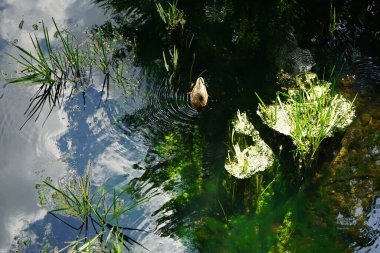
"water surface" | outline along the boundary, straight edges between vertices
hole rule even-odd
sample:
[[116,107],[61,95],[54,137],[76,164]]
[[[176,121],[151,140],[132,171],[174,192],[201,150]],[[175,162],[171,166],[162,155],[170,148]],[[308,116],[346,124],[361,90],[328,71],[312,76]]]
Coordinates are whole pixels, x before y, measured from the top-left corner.
[[[2,250],[15,249],[17,241],[30,240],[31,245],[26,251],[35,252],[48,243],[53,246],[64,247],[66,241],[74,240],[78,233],[39,207],[38,193],[34,186],[49,176],[55,181],[83,174],[89,159],[93,162],[93,186],[97,187],[104,184],[108,187],[130,187],[133,192],[141,196],[153,196],[147,202],[131,211],[123,220],[129,226],[146,230],[148,233],[130,232],[131,236],[153,252],[291,252],[343,252],[376,252],[380,230],[378,220],[380,183],[378,179],[380,166],[379,61],[376,50],[362,41],[355,46],[348,37],[341,37],[355,19],[349,20],[347,27],[341,24],[333,37],[322,37],[315,22],[302,1],[293,4],[277,6],[259,2],[242,4],[237,1],[194,3],[182,3],[188,21],[185,32],[168,35],[152,4],[145,1],[135,3],[115,1],[98,1],[102,6],[90,2],[68,1],[60,2],[42,1],[31,4],[4,1],[0,6],[1,28],[0,32],[1,70],[11,73],[16,67],[3,53],[15,53],[9,43],[17,39],[19,44],[31,49],[28,34],[36,22],[41,27],[41,19],[51,25],[50,18],[54,17],[56,22],[81,37],[84,30],[107,22],[106,29],[123,31],[127,42],[134,41],[126,56],[132,63],[131,72],[140,84],[127,99],[116,89],[112,89],[109,100],[101,102],[101,76],[95,76],[94,85],[87,90],[85,104],[81,93],[64,103],[63,108],[54,110],[42,128],[43,117],[36,122],[30,120],[23,129],[19,130],[25,119],[24,112],[35,89],[8,85],[2,80],[0,92],[0,158],[0,201],[0,223],[4,229],[0,233],[0,246]],[[349,128],[334,139],[327,140],[313,169],[300,179],[295,173],[297,164],[292,161],[291,142],[287,138],[275,134],[261,124],[255,113],[258,102],[254,94],[258,93],[266,100],[273,98],[278,87],[274,85],[276,71],[286,66],[291,57],[293,65],[306,65],[321,75],[329,73],[335,64],[337,70],[333,75],[338,79],[347,74],[356,75],[357,82],[344,90],[337,81],[336,88],[353,100],[356,94],[357,118]],[[268,186],[266,193],[257,204],[255,194],[256,180],[235,180],[224,169],[230,121],[237,109],[245,110],[277,155],[280,143],[285,147],[280,156],[280,168],[263,173],[263,184]],[[206,81],[211,97],[208,106],[201,112],[191,107],[186,94],[192,81],[202,73]],[[176,74],[166,73],[163,67],[162,51],[170,49],[174,42],[180,49],[180,68]],[[367,19],[368,30],[374,29],[372,19]],[[131,195],[126,195],[126,201],[136,201]],[[322,8],[316,8],[316,13],[325,13]],[[139,252],[145,250],[137,246],[133,250]],[[320,21],[325,22],[327,17],[320,15]],[[23,30],[17,28],[24,19]],[[68,218],[74,225],[76,220]]]

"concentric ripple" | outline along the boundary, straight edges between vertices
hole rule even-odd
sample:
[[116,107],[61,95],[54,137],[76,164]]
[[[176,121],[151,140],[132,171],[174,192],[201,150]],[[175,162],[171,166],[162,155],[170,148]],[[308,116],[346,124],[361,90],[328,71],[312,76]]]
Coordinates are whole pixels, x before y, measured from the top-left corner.
[[367,56],[363,56],[358,52],[355,53],[354,59],[355,73],[358,78],[359,82],[365,83],[368,84],[374,84],[378,87],[380,84],[380,62],[378,58],[374,57]]
[[183,92],[178,89],[174,88],[172,84],[169,80],[165,79],[162,82],[148,86],[142,87],[139,92],[140,93],[133,96],[133,105],[135,106],[135,110],[131,113],[126,115],[123,120],[123,129],[128,132],[133,132],[140,131],[147,137],[151,137],[156,134],[161,133],[174,128],[186,128],[186,126],[192,125],[200,113],[190,104],[189,97],[186,92]]

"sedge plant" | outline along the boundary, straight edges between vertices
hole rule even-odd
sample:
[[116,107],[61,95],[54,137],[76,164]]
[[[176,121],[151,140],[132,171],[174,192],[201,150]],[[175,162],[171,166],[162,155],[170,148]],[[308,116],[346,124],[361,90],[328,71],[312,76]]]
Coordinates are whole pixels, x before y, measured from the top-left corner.
[[35,53],[30,52],[18,45],[14,45],[19,51],[18,58],[12,55],[9,55],[21,66],[20,76],[8,79],[8,83],[16,83],[39,84],[40,87],[30,100],[30,104],[26,111],[27,121],[35,115],[37,120],[46,102],[51,106],[50,114],[53,108],[62,104],[65,89],[69,83],[75,83],[72,87],[72,92],[76,85],[84,85],[86,77],[86,61],[85,56],[79,51],[79,45],[75,42],[75,38],[69,34],[63,34],[58,28],[53,18],[53,22],[56,29],[56,35],[61,47],[60,50],[53,49],[48,30],[43,22],[42,25],[45,43],[40,42],[36,35],[30,35],[30,39]]

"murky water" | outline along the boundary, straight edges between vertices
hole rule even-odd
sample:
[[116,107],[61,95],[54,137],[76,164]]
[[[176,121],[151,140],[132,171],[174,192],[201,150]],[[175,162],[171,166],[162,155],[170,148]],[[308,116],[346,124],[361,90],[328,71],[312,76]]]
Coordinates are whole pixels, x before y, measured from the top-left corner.
[[[111,21],[107,29],[121,31],[130,45],[126,58],[132,62],[130,73],[140,85],[126,99],[118,88],[112,88],[107,102],[101,100],[102,76],[94,76],[94,85],[87,89],[84,102],[81,92],[66,101],[63,108],[55,109],[42,127],[49,108],[45,108],[37,122],[29,121],[23,129],[19,129],[26,119],[24,112],[35,89],[7,84],[2,79],[0,93],[0,226],[0,251],[17,251],[17,244],[27,240],[30,245],[23,251],[36,252],[48,244],[64,248],[65,242],[77,239],[77,232],[39,206],[37,184],[50,177],[55,182],[83,175],[88,162],[92,161],[92,181],[94,188],[105,185],[109,188],[130,188],[124,200],[133,204],[137,196],[151,196],[146,202],[131,210],[122,220],[127,226],[142,229],[147,232],[132,231],[128,234],[152,252],[286,252],[375,252],[379,251],[380,173],[380,64],[377,41],[352,43],[345,23],[339,23],[334,38],[321,38],[313,17],[303,6],[303,1],[278,7],[232,1],[183,4],[189,29],[184,32],[173,31],[170,36],[156,13],[154,3],[140,2],[101,1],[97,4],[85,1],[40,1],[28,3],[4,0],[0,5],[0,64],[2,72],[11,73],[17,67],[4,53],[16,54],[10,43],[17,39],[19,45],[32,49],[28,34],[42,19],[49,27],[51,16],[59,24],[81,37],[84,30]],[[267,100],[274,97],[276,87],[273,83],[276,72],[291,63],[290,72],[312,67],[321,75],[336,66],[335,74],[339,79],[346,74],[356,75],[356,81],[347,87],[336,87],[351,100],[356,96],[357,118],[345,132],[326,142],[314,167],[301,178],[296,175],[296,163],[292,162],[291,143],[287,138],[275,134],[261,124],[255,112],[258,103],[254,91]],[[263,174],[261,184],[267,186],[259,199],[255,194],[258,178],[239,180],[232,178],[224,169],[230,120],[237,109],[246,111],[276,154],[280,143],[285,147],[280,156],[280,166]],[[206,108],[198,112],[191,106],[187,93],[198,75],[203,75],[208,85],[210,99]],[[161,53],[171,48],[174,42],[180,49],[179,70],[174,74],[165,71]],[[363,37],[376,30],[375,23],[369,18],[364,20]],[[148,252],[141,247],[134,246],[133,252]],[[66,221],[76,226],[77,220],[65,217]],[[374,3],[368,10],[379,14]],[[19,29],[20,21],[24,19],[23,28]]]

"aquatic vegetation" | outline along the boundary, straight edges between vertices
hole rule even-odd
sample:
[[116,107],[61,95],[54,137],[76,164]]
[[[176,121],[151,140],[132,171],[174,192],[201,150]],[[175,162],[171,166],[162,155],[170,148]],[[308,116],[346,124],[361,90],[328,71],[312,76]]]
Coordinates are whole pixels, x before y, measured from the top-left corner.
[[[21,83],[42,84],[38,90],[30,100],[30,105],[25,112],[27,116],[27,121],[33,117],[37,113],[36,121],[47,101],[51,107],[60,106],[64,95],[64,91],[68,82],[82,85],[87,75],[84,70],[84,55],[80,53],[78,44],[74,43],[74,37],[68,34],[62,35],[53,18],[53,22],[56,28],[59,41],[62,47],[61,50],[53,50],[50,40],[50,36],[47,27],[43,24],[43,29],[45,45],[41,45],[36,35],[29,35],[34,48],[34,54],[21,47],[16,44],[14,45],[20,52],[19,59],[14,56],[10,55],[21,67],[20,76],[8,79],[9,83]],[[42,48],[46,45],[47,55]],[[71,89],[73,90],[76,85]]]
[[292,211],[288,211],[285,215],[283,222],[284,223],[280,226],[279,231],[277,237],[277,242],[275,246],[270,252],[287,252],[286,247],[291,239],[292,235],[294,232],[294,226],[293,215]]
[[[332,37],[334,33],[337,28],[336,15],[336,10],[334,6],[334,9],[331,5],[330,11],[330,15],[329,32],[331,37]],[[332,6],[332,1],[331,4]]]
[[183,30],[186,21],[184,18],[184,12],[177,7],[178,1],[179,0],[176,0],[171,3],[168,2],[169,7],[165,10],[160,3],[156,3],[157,12],[158,12],[161,18],[166,25],[168,30],[171,31],[177,28],[179,24]]
[[[93,83],[93,72],[97,70],[101,72],[104,76],[103,84],[101,94],[106,91],[108,99],[110,80],[118,86],[123,88],[128,95],[136,82],[131,81],[132,78],[128,78],[127,65],[123,60],[118,58],[116,54],[118,47],[118,41],[110,40],[106,38],[101,28],[92,33],[87,33],[87,38],[80,44],[73,34],[59,29],[54,19],[53,22],[56,30],[54,35],[55,41],[51,41],[51,37],[45,24],[42,21],[43,39],[41,43],[36,34],[30,35],[30,39],[34,48],[34,52],[30,52],[24,48],[16,44],[13,45],[18,49],[19,53],[18,57],[9,55],[21,68],[18,72],[18,76],[6,79],[8,82],[16,84],[23,83],[27,85],[39,84],[40,86],[36,93],[31,97],[29,106],[26,111],[27,119],[21,128],[34,116],[38,119],[45,105],[49,104],[50,110],[46,120],[55,106],[61,107],[66,96],[70,97],[74,94],[80,91],[84,92],[88,86]],[[70,88],[70,95],[65,91]]]
[[260,98],[261,102],[258,108],[257,113],[265,124],[278,132],[291,137],[293,142],[296,147],[296,153],[303,164],[309,167],[317,154],[318,149],[323,140],[332,136],[336,131],[343,130],[351,123],[355,116],[355,111],[353,103],[347,100],[341,95],[333,93],[331,83],[323,80],[318,80],[315,74],[311,73],[304,73],[294,77],[295,89],[288,89],[287,93],[278,93],[275,102],[270,105],[266,106]]
[[[175,192],[176,193],[171,204],[182,206],[191,202],[191,199],[200,193],[203,180],[202,161],[202,152],[203,152],[201,136],[198,128],[194,127],[191,134],[187,135],[177,129],[165,137],[165,141],[159,144],[157,148],[161,156],[166,160],[168,160],[166,168],[161,173],[160,181],[162,182],[162,179],[167,179],[164,184],[166,190]],[[185,144],[186,142],[191,144],[190,147]]]
[[[84,238],[78,239],[70,242],[66,242],[69,244],[65,247],[60,249],[57,247],[54,248],[54,253],[63,252],[66,250],[71,253],[92,253],[101,252],[120,253],[124,252],[124,236],[119,232],[113,233],[112,228],[107,235],[104,231],[103,231],[90,238]],[[49,252],[48,250],[45,252]]]
[[[203,132],[201,138],[195,138],[193,134],[190,138],[183,138],[183,135],[172,133],[167,134],[160,144],[160,147],[154,147],[163,152],[158,155],[154,151],[148,155],[144,163],[139,164],[139,168],[147,171],[141,181],[147,185],[152,182],[155,185],[163,186],[165,190],[172,192],[176,194],[171,203],[175,203],[180,208],[174,209],[177,214],[168,219],[171,224],[167,226],[171,228],[173,224],[183,222],[185,216],[187,224],[194,225],[198,225],[194,221],[201,221],[193,218],[201,213],[205,220],[210,217],[216,220],[224,220],[215,225],[216,229],[205,230],[202,236],[203,242],[208,248],[203,252],[250,252],[253,248],[255,252],[268,252],[268,247],[260,246],[265,244],[270,245],[268,241],[278,234],[282,238],[286,239],[286,229],[284,233],[277,233],[280,229],[286,228],[283,212],[274,218],[269,216],[273,213],[279,213],[283,203],[277,199],[276,204],[266,209],[270,202],[277,198],[278,192],[271,190],[260,190],[260,200],[257,205],[256,212],[251,216],[240,216],[243,212],[247,213],[247,208],[239,205],[239,199],[233,203],[236,205],[229,205],[230,200],[224,201],[223,196],[224,190],[216,179],[210,183],[207,180],[218,177],[238,185],[240,192],[244,186],[244,204],[250,202],[250,197],[245,189],[251,188],[254,193],[254,184],[255,176],[248,180],[238,180],[224,171],[225,152],[219,152],[223,154],[216,158],[219,162],[214,163],[214,154],[223,149],[219,143],[225,138],[213,129]],[[271,31],[275,29],[268,29],[266,25],[277,26],[277,21],[265,18],[255,13],[266,10],[260,6],[268,7],[272,4],[263,4],[259,2],[251,3],[247,1],[244,6],[229,1],[225,1],[232,6],[230,8],[237,8],[226,15],[226,22],[217,27],[211,27],[218,29],[212,30],[208,27],[203,27],[201,22],[197,23],[192,21],[187,23],[193,26],[188,29],[195,32],[195,40],[201,37],[202,42],[195,41],[194,46],[200,61],[195,64],[196,71],[205,66],[199,66],[207,62],[214,83],[220,83],[219,93],[216,98],[222,98],[226,101],[235,97],[235,88],[238,87],[240,91],[247,91],[247,83],[251,83],[257,72],[251,75],[244,66],[253,66],[242,60],[242,56],[247,55],[252,56],[251,51],[244,50],[239,54],[235,48],[241,48],[240,45],[229,46],[231,39],[224,44],[222,38],[226,37],[225,32],[217,28],[222,28],[235,31],[239,19],[245,20],[244,13],[248,13],[249,18],[245,25],[239,25],[240,29],[237,33],[240,44],[247,44],[253,50],[255,47],[260,52],[260,38],[263,38],[262,44],[268,44],[268,50],[264,51],[260,56],[264,55],[268,52],[278,52],[273,47],[265,33],[261,33],[266,30]],[[309,223],[304,227],[309,227],[300,233],[297,229],[295,235],[301,240],[296,251],[302,251],[302,247],[305,243],[305,240],[315,240],[315,245],[320,242],[319,236],[323,235],[332,241],[331,232],[327,233],[315,233],[313,223]],[[243,139],[244,135],[248,135],[247,139],[247,143],[239,144],[240,154],[251,140],[249,135],[253,131],[248,127],[244,127],[245,124],[241,127],[236,126],[236,130],[234,134],[234,139]],[[214,115],[219,112],[215,110],[210,113],[214,118],[210,119],[208,114],[205,121],[204,118],[196,122],[201,124],[201,130],[205,130],[205,124],[216,125],[222,120]],[[200,141],[203,137],[207,140],[212,135],[213,139],[218,141],[217,145],[211,147],[199,145]],[[253,219],[257,212],[267,213],[268,218],[263,223],[259,218]],[[300,217],[298,221],[299,223],[303,222],[304,213],[298,213],[297,210],[290,209],[293,213],[295,217]],[[199,203],[198,199],[193,197],[198,194],[207,200],[206,204]],[[201,154],[185,147],[187,145],[192,147],[197,146],[202,150]],[[244,93],[242,98],[236,98],[239,99],[238,104],[244,103],[248,92]],[[186,62],[186,52],[181,52],[181,64]],[[167,65],[170,66],[170,57],[167,50],[173,46],[164,49],[168,60]],[[268,171],[264,173],[255,173],[261,177],[263,175],[270,181]],[[157,45],[161,48],[151,51],[161,53],[162,48],[160,43],[150,43]],[[214,3],[211,1],[207,1],[199,10]],[[267,67],[259,70],[262,74],[267,76]],[[221,205],[223,212],[218,205],[213,205],[213,202],[219,201],[219,196]],[[120,6],[127,5],[128,1],[124,2],[119,0]],[[228,76],[233,76],[224,83],[220,82]],[[152,54],[149,57],[161,58],[161,55]],[[246,80],[243,80],[241,73],[247,73]],[[193,3],[185,3],[185,6],[189,6],[193,9]],[[194,185],[194,191],[189,190],[189,184]],[[310,205],[308,210],[314,210],[314,205]],[[221,55],[214,62],[214,55]],[[286,1],[277,1],[278,4],[285,4]],[[287,184],[281,181],[276,181],[276,184]],[[310,191],[309,195],[313,195],[318,191]],[[286,240],[281,239],[282,244],[286,245]],[[204,43],[204,48],[199,47],[200,43]],[[231,61],[231,56],[236,57],[235,61]],[[213,51],[218,52],[213,55],[208,52]],[[285,200],[290,196],[280,196]],[[210,194],[211,191],[219,192],[217,194]],[[274,16],[271,11],[264,12]],[[232,145],[231,153],[236,151]],[[145,67],[146,62],[143,62],[141,68]],[[142,45],[140,51],[146,51]],[[222,247],[229,243],[231,247]],[[256,26],[251,25],[256,19]],[[238,85],[225,85],[235,83],[235,80]],[[121,79],[127,75],[120,74]],[[294,35],[297,35],[299,31],[294,31]],[[181,65],[181,70],[187,69]],[[183,76],[183,73],[178,73],[178,76]],[[293,250],[285,247],[284,248],[293,252]],[[135,121],[134,124],[138,125],[140,123]],[[119,71],[123,73],[122,66]],[[160,23],[162,30],[164,25]],[[150,30],[156,30],[152,26]],[[212,33],[218,33],[217,37]],[[156,81],[153,78],[152,85]],[[210,228],[213,222],[209,222]],[[304,231],[312,231],[307,234]],[[148,2],[152,5],[151,1],[141,1]],[[181,214],[181,210],[185,213],[188,214]],[[200,242],[195,240],[194,244]],[[277,252],[284,252],[284,250],[280,250]],[[147,34],[145,31],[140,34]],[[157,137],[156,133],[151,134]],[[221,8],[216,8],[217,12]],[[202,14],[197,16],[202,18]],[[257,88],[252,85],[252,89]],[[197,166],[199,162],[202,166]],[[195,207],[193,211],[190,207]],[[160,1],[162,4],[166,1]],[[200,177],[202,173],[206,174]],[[199,3],[194,4],[196,7]],[[241,71],[240,74],[236,70]],[[256,78],[260,78],[258,74]],[[300,206],[303,204],[298,202]],[[332,251],[331,247],[327,247]],[[214,64],[215,67],[210,67]],[[257,83],[262,83],[256,80]],[[227,92],[226,95],[221,95]]]
[[[232,123],[233,127],[231,138],[233,156],[229,152],[225,164],[225,169],[233,176],[241,179],[250,177],[256,173],[265,170],[273,165],[274,161],[274,156],[272,151],[269,147],[260,137],[258,131],[254,129],[253,125],[249,122],[245,113],[241,113],[238,110],[237,117]],[[235,132],[241,134],[252,137],[253,145],[248,146],[241,141],[235,141]]]
[[262,241],[258,240],[258,225],[253,218],[242,215],[229,217],[229,222],[221,221],[213,217],[209,217],[202,222],[202,224],[196,224],[197,230],[195,235],[199,244],[200,252],[252,252],[252,248],[256,252],[265,252]]
[[[105,185],[92,192],[91,185],[91,162],[89,162],[84,176],[72,180],[68,183],[64,183],[59,186],[54,186],[50,180],[45,180],[43,185],[38,187],[39,191],[43,191],[45,185],[45,190],[50,189],[52,193],[44,198],[49,200],[44,206],[52,210],[48,211],[54,216],[70,227],[79,231],[78,237],[83,237],[71,243],[67,246],[76,248],[77,252],[81,252],[78,248],[83,250],[94,245],[99,245],[98,241],[103,242],[103,247],[108,248],[108,242],[113,243],[110,245],[121,245],[127,249],[133,244],[142,245],[138,242],[126,234],[126,231],[144,231],[139,229],[123,226],[121,226],[123,216],[127,215],[130,210],[146,201],[148,197],[143,198],[132,204],[126,205],[123,195],[127,192],[128,188],[123,189],[119,191],[115,189],[107,191]],[[77,227],[72,226],[59,216],[66,216],[76,218],[81,221],[81,225]],[[96,234],[93,238],[89,239],[87,235],[91,232]],[[45,196],[48,193],[44,192]],[[43,194],[39,193],[40,197]],[[92,231],[89,230],[92,226]]]
[[177,71],[178,67],[178,60],[179,56],[177,48],[176,48],[174,44],[173,49],[169,49],[170,62],[167,61],[165,51],[163,51],[163,55],[164,65],[167,72],[170,72],[171,68],[173,72]]
[[253,124],[250,122],[248,120],[246,113],[240,113],[239,109],[236,116],[238,116],[233,120],[232,124],[235,131],[242,134],[251,136],[253,134],[257,134],[257,132],[254,128]]

